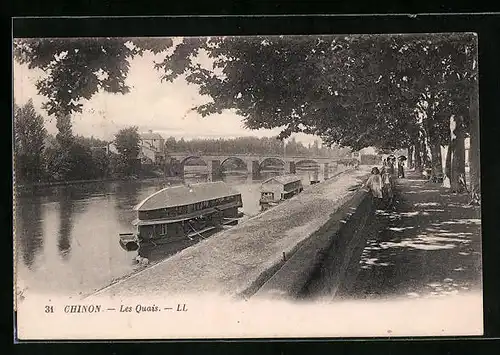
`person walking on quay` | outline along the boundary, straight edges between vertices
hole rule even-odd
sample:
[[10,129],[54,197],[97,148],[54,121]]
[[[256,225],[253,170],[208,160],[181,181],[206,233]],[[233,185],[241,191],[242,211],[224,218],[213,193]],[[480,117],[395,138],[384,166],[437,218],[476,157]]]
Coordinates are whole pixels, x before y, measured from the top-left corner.
[[371,171],[371,175],[370,176],[365,184],[365,186],[368,190],[372,194],[376,208],[376,209],[380,209],[382,205],[383,200],[382,187],[382,180],[379,169],[377,167],[373,167]]
[[393,196],[394,198],[393,189],[393,181],[391,176],[388,170],[386,165],[382,169],[381,173],[382,187],[382,193],[384,205],[387,209],[392,209],[393,207]]
[[387,165],[388,172],[391,176],[395,174],[395,168],[394,163],[395,163],[394,159],[395,159],[393,155],[389,155],[386,160],[387,161]]
[[401,155],[398,159],[398,178],[403,178],[405,177],[404,170],[404,162],[406,159],[406,157],[402,156]]

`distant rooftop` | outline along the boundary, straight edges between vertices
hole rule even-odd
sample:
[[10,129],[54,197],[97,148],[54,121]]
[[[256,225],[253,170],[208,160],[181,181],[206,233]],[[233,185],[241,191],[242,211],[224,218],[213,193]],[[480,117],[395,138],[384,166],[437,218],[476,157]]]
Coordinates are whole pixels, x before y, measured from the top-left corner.
[[275,181],[279,183],[284,185],[292,182],[299,181],[302,179],[296,175],[280,175],[282,176],[277,176],[269,178],[262,183],[263,184],[269,183],[270,182]]
[[157,139],[162,140],[163,138],[160,134],[156,133],[155,133],[150,130],[150,131],[144,133],[140,133],[140,138],[144,140],[150,140]]
[[208,200],[237,195],[239,195],[239,193],[228,186],[225,182],[219,181],[220,182],[203,183],[175,186],[165,188],[149,196],[135,207],[134,210],[139,211],[147,211],[192,204]]

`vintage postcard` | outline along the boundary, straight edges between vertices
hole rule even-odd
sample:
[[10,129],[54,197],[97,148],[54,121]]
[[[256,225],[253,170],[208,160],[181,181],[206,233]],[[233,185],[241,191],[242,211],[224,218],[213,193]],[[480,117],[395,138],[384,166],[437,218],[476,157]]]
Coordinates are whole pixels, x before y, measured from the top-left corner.
[[483,334],[478,85],[478,41],[475,33],[417,34],[111,38],[13,38],[14,213],[13,221],[16,335],[19,340],[256,338],[446,336]]

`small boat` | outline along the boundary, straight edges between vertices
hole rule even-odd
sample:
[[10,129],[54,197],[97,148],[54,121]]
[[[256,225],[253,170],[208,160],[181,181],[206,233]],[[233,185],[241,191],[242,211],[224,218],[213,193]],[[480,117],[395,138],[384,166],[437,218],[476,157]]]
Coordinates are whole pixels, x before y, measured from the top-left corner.
[[265,210],[280,203],[282,201],[292,197],[303,191],[303,187],[301,178],[295,175],[283,175],[269,178],[262,183],[260,189],[261,195],[259,203],[261,207],[261,210]]
[[119,243],[122,248],[128,251],[133,251],[138,250],[139,246],[137,242],[136,234],[132,233],[120,233],[119,236]]
[[166,187],[149,196],[133,208],[137,213],[137,218],[132,223],[136,228],[136,233],[120,233],[119,238],[119,245],[128,252],[138,250],[139,256],[148,258],[153,249],[164,246],[168,249],[169,253],[174,253],[205,238],[215,232],[237,224],[241,214],[238,209],[242,207],[242,201],[241,194],[235,191],[223,181]]

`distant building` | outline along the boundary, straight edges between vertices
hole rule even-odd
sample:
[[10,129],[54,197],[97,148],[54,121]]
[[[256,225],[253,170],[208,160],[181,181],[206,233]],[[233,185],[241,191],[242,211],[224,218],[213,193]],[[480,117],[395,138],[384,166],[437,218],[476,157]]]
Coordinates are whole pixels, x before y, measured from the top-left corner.
[[[368,155],[369,159],[378,155],[374,147],[368,147],[362,149],[358,151],[352,151],[350,157],[351,159],[355,159],[359,161],[360,163],[364,164],[368,163],[365,160]],[[373,159],[377,160],[376,158]],[[371,159],[370,162],[371,164]]]
[[150,130],[148,132],[140,134],[140,150],[139,157],[142,164],[163,164],[165,161],[165,141],[161,135]]
[[283,176],[278,176],[272,177],[266,180],[262,183],[260,188],[261,194],[261,199],[274,202],[289,198],[294,195],[302,191],[303,187],[301,178],[295,175],[285,175]]

